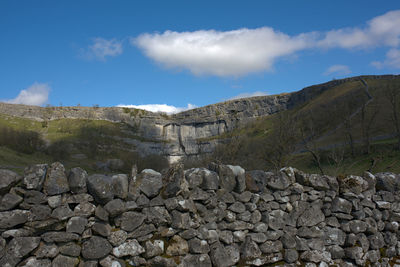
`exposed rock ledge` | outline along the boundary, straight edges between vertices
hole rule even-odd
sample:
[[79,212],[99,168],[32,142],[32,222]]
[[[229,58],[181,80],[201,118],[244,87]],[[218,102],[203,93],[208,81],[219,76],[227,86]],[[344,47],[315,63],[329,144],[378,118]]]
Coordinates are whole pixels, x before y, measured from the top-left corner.
[[82,168],[74,168],[66,172],[62,164],[56,162],[49,166],[44,164],[27,167],[22,177],[9,170],[0,170],[0,266],[197,266],[364,266],[398,266],[400,251],[399,229],[400,215],[400,176],[391,173],[367,174],[363,176],[333,177],[307,174],[292,168],[284,168],[277,174],[261,171],[246,171],[237,166],[211,164],[208,169],[203,168],[184,170],[178,165],[162,174],[148,169],[137,174],[134,168],[131,175],[122,174],[111,176],[98,174],[88,175]]

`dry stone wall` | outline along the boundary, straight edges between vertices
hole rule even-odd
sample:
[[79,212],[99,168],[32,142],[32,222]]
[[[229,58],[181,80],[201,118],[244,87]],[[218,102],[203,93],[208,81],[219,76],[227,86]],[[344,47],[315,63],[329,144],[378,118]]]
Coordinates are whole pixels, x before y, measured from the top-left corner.
[[124,174],[109,176],[98,174],[89,175],[81,167],[66,171],[61,163],[56,162],[50,165],[42,164],[27,167],[23,176],[8,170],[0,170],[0,266],[202,266],[311,266],[400,266],[400,242],[399,238],[400,206],[400,176],[391,173],[365,174],[361,176],[335,177],[307,174],[292,168],[284,168],[277,173],[265,172],[260,170],[246,171],[238,166],[212,164],[208,167],[184,170],[178,165],[162,173],[147,169],[137,175],[135,167],[130,175]]

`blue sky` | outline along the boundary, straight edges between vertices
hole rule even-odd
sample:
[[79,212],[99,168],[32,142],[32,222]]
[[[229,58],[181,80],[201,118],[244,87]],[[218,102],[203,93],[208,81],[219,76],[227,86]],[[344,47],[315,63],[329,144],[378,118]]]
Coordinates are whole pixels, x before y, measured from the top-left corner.
[[364,74],[398,74],[400,67],[400,1],[196,1],[0,1],[0,101],[40,105],[87,106],[146,105],[154,111],[154,104],[166,104],[172,112],[173,107],[202,106],[237,97],[295,91],[307,86],[339,78]]

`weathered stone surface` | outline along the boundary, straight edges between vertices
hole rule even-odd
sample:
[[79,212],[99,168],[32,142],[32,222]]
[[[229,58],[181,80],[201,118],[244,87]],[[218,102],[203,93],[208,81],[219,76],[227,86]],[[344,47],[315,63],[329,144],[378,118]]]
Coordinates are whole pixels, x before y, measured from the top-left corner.
[[70,190],[67,177],[66,175],[64,166],[60,163],[56,162],[52,164],[48,170],[44,183],[44,192],[48,195],[56,195],[64,193],[69,191]]
[[379,173],[375,174],[376,180],[376,190],[382,190],[391,192],[395,192],[399,190],[400,190],[400,179],[398,175],[391,173],[387,172],[385,173]]
[[71,169],[68,175],[68,181],[71,192],[77,194],[82,193],[86,193],[87,191],[87,186],[86,184],[88,175],[86,171],[79,167],[77,167]]
[[69,242],[60,246],[59,249],[60,253],[67,256],[77,257],[80,255],[81,249],[80,245],[77,244],[73,242]]
[[49,243],[41,242],[38,248],[35,252],[34,255],[38,258],[52,258],[56,257],[59,253],[59,248],[53,243]]
[[247,237],[241,247],[241,257],[246,260],[254,259],[260,257],[262,253],[257,244],[249,237]]
[[40,237],[15,237],[15,238],[11,240],[6,249],[6,254],[16,258],[22,258],[29,254],[32,251],[39,245],[40,241]]
[[104,208],[108,213],[111,217],[114,217],[121,214],[126,211],[126,206],[125,202],[120,199],[116,199],[109,201],[104,207]]
[[112,250],[112,247],[106,239],[97,236],[93,236],[86,241],[82,244],[82,256],[86,259],[99,259],[104,257],[109,254]]
[[149,265],[149,266],[154,267],[162,266],[163,267],[173,267],[177,266],[177,265],[174,260],[175,259],[162,257],[161,256],[157,256],[148,261]]
[[20,267],[51,267],[51,261],[48,259],[38,259],[34,257],[30,257],[28,258],[19,264]]
[[191,253],[198,254],[207,254],[210,250],[209,246],[206,240],[201,240],[197,238],[194,238],[188,241],[189,250]]
[[121,198],[122,199],[126,199],[128,195],[128,191],[129,185],[128,176],[125,174],[116,174],[118,175],[113,175],[111,179],[112,181],[112,186],[115,197]]
[[28,221],[28,218],[30,214],[30,212],[25,210],[12,210],[14,211],[10,211],[0,212],[0,229],[8,229],[13,227],[24,223]]
[[25,167],[24,173],[23,184],[26,189],[41,190],[45,179],[48,167],[48,165],[46,164],[39,164],[35,165],[32,165],[26,168]]
[[130,232],[134,230],[140,226],[144,221],[146,217],[142,214],[137,212],[126,212],[122,214],[120,218],[121,224],[121,229],[125,231]]
[[130,239],[125,242],[117,247],[113,248],[113,255],[119,258],[121,257],[128,256],[137,256],[145,252],[145,249],[139,244],[137,240],[133,239]]
[[267,177],[267,184],[271,189],[278,190],[284,190],[289,187],[289,185],[293,183],[292,179],[289,177],[283,172],[279,172],[278,175],[276,175],[272,173],[266,173]]
[[319,223],[324,221],[325,219],[325,217],[323,213],[320,208],[316,205],[314,205],[310,208],[305,210],[299,217],[297,221],[297,225],[300,226],[308,226],[308,227],[316,225]]
[[150,240],[145,243],[145,256],[146,258],[150,258],[161,255],[165,252],[164,251],[165,245],[163,240],[154,240],[152,241]]
[[349,201],[345,199],[339,197],[335,197],[337,198],[333,199],[331,209],[332,212],[340,212],[350,214],[350,213],[352,209],[352,203]]
[[255,170],[253,171],[249,171],[245,173],[246,187],[250,192],[258,193],[259,192],[263,192],[265,189],[267,185],[267,176],[265,172],[261,170]]
[[182,238],[178,235],[176,235],[172,237],[166,250],[166,254],[170,256],[175,256],[184,255],[188,253],[189,251],[189,247],[187,241]]
[[43,234],[42,233],[41,237],[44,241],[49,243],[52,242],[66,242],[75,241],[79,240],[79,235],[75,234],[76,233],[58,232],[47,232]]
[[159,173],[153,170],[149,169],[146,169],[136,176],[136,182],[140,191],[144,193],[147,197],[152,198],[158,195],[162,187],[162,175]]
[[125,242],[128,236],[127,232],[126,232],[122,230],[118,230],[116,231],[112,231],[110,235],[108,237],[108,241],[114,246],[118,246]]
[[14,194],[6,193],[1,200],[0,205],[0,211],[5,211],[10,210],[18,206],[23,200],[24,199],[20,196],[16,194]]
[[0,195],[3,195],[9,192],[10,188],[18,183],[22,178],[21,176],[20,176],[16,173],[12,171],[3,169],[0,169]]
[[31,212],[31,219],[35,221],[41,221],[49,219],[51,216],[51,208],[46,205],[34,205],[36,206],[32,206],[30,210]]
[[296,262],[299,256],[298,252],[294,249],[285,249],[284,254],[284,258],[285,262],[289,263],[293,263]]
[[194,266],[199,267],[210,267],[212,266],[210,257],[206,254],[196,255],[187,254],[182,260],[182,264],[181,262],[182,267],[190,267]]
[[232,246],[229,246],[225,247],[221,244],[217,242],[213,244],[212,244],[210,248],[211,250],[210,255],[213,265],[219,267],[227,267],[235,265],[239,260],[240,258],[240,253],[238,249]]
[[74,214],[74,212],[70,209],[68,205],[63,205],[59,207],[55,209],[54,209],[51,215],[54,218],[60,221],[65,220],[73,216]]
[[77,266],[79,263],[79,259],[74,257],[65,256],[60,254],[54,259],[52,263],[52,267],[70,267]]
[[96,201],[97,202],[101,204],[105,204],[113,199],[114,195],[113,194],[112,186],[111,177],[103,175],[97,174],[93,174],[95,175],[90,175],[87,179],[87,188],[89,193],[93,196]]

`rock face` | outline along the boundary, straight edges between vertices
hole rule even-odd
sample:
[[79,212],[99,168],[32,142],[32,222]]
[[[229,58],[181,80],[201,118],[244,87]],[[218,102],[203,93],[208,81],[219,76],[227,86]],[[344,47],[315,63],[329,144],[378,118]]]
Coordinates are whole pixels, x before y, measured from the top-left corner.
[[[61,163],[54,163],[48,168],[43,165],[28,166],[23,178],[12,172],[3,169],[3,192],[0,204],[0,266],[132,266],[298,266],[399,266],[400,242],[398,233],[400,222],[400,191],[390,190],[399,183],[399,176],[391,173],[367,174],[363,176],[331,177],[304,173],[292,168],[285,168],[277,173],[258,171],[246,171],[238,166],[211,164],[211,170],[203,168],[183,170],[181,166],[176,166],[161,174],[151,170],[146,170],[130,180],[125,173],[111,177],[98,174],[87,177],[84,170],[76,168],[66,173]],[[58,181],[57,185],[48,184],[49,180]]]

